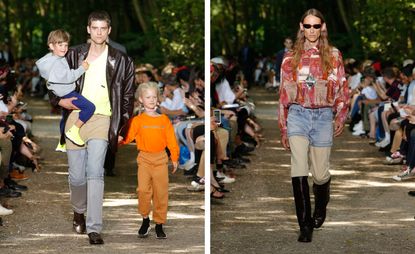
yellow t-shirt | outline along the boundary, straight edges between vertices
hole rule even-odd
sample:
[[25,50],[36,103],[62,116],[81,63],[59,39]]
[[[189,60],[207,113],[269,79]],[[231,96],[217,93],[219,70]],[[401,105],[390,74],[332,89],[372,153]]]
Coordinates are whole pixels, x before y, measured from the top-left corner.
[[102,54],[98,58],[93,61],[89,63],[89,67],[85,74],[85,79],[83,88],[82,95],[94,104],[96,108],[94,114],[98,114],[102,115],[111,116],[112,112],[109,97],[109,91],[107,82],[106,77],[106,67],[108,52],[108,45]]

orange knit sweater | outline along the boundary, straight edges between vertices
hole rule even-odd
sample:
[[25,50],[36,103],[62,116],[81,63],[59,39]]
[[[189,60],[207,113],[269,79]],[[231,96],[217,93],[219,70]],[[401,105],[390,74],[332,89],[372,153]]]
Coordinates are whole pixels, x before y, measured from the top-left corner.
[[169,119],[166,115],[153,116],[143,113],[139,115],[134,117],[130,123],[130,126],[127,135],[121,144],[127,144],[136,139],[137,149],[146,152],[161,152],[167,147],[171,153],[170,157],[173,162],[177,162],[179,157],[179,149],[175,135],[173,127]]

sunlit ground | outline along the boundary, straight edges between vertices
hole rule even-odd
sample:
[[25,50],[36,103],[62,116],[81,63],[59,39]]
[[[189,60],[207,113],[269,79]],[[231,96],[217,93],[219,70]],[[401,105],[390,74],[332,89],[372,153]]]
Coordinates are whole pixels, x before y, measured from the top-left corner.
[[168,239],[161,241],[155,238],[154,225],[152,221],[152,230],[148,239],[141,239],[137,238],[137,232],[142,220],[137,207],[138,202],[136,193],[137,181],[136,149],[134,145],[121,147],[117,157],[116,171],[117,177],[105,177],[105,188],[103,210],[104,227],[102,233],[105,242],[104,246],[90,246],[87,235],[78,235],[73,232],[71,224],[73,215],[69,199],[67,163],[66,154],[53,152],[58,142],[58,125],[61,115],[49,115],[49,102],[37,101],[32,105],[32,110],[37,112],[34,118],[33,132],[42,146],[44,160],[42,172],[37,174],[27,172],[31,178],[21,183],[29,186],[29,191],[23,193],[22,198],[6,200],[14,211],[12,216],[3,217],[4,226],[0,228],[0,253],[10,254],[17,253],[152,253],[204,253],[204,211],[199,208],[204,205],[204,193],[188,192],[189,180],[183,176],[181,171],[170,176],[169,195],[169,208],[165,229]]
[[[215,253],[226,253],[230,251],[236,253],[412,253],[413,248],[412,241],[415,237],[414,225],[415,205],[414,198],[407,195],[408,190],[415,190],[415,178],[400,182],[395,181],[391,178],[400,171],[401,165],[384,165],[385,156],[374,147],[368,144],[367,140],[352,136],[346,128],[341,138],[336,138],[332,152],[330,168],[332,179],[330,200],[327,217],[322,229],[316,230],[311,244],[297,244],[298,226],[292,193],[290,174],[290,154],[281,147],[276,114],[277,110],[276,99],[261,91],[251,96],[258,101],[256,112],[264,128],[265,140],[261,147],[250,156],[251,162],[247,169],[236,171],[236,183],[226,185],[231,191],[224,200],[212,200],[212,244]],[[314,199],[311,187],[313,183],[310,175],[309,180],[312,206],[314,209]]]

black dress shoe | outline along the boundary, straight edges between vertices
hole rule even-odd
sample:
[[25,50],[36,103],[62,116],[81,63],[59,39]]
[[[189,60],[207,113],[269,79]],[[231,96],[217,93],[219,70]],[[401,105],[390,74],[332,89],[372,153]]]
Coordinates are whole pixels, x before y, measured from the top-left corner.
[[100,234],[95,232],[92,232],[88,234],[89,239],[89,243],[92,244],[104,244],[104,242]]
[[409,195],[411,196],[415,196],[415,191],[409,191],[408,194]]
[[28,189],[28,187],[27,186],[16,184],[18,185],[8,185],[8,188],[12,189],[10,190],[19,191],[27,191]]
[[85,234],[86,232],[86,226],[84,214],[81,214],[74,212],[73,224],[73,228],[76,233],[79,234]]
[[4,183],[7,185],[16,185],[17,183],[17,182],[8,177],[4,179]]
[[15,198],[23,196],[22,195],[22,193],[20,192],[15,191],[11,189],[4,187],[2,188],[0,188],[0,196],[11,198]]
[[229,193],[230,191],[222,187],[218,188],[217,187],[217,191],[224,193]]
[[236,160],[241,162],[244,163],[249,163],[252,161],[248,158],[246,158],[241,156],[237,158],[236,159]]

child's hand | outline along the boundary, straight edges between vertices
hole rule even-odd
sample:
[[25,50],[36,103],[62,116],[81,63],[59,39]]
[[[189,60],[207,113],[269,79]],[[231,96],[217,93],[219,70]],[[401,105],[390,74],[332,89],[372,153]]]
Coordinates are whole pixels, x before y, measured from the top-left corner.
[[177,170],[178,166],[178,162],[176,161],[177,162],[172,162],[173,166],[172,173],[173,175]]
[[82,63],[82,67],[83,66],[85,70],[88,70],[89,66],[89,64],[85,59]]
[[118,138],[118,144],[121,144],[124,139],[123,137],[119,135]]

